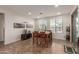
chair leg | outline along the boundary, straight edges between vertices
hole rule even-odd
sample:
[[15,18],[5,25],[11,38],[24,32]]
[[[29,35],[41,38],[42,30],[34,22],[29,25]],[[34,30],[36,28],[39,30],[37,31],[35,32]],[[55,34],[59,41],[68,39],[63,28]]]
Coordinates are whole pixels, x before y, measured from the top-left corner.
[[49,38],[46,38],[45,47],[48,47],[49,45]]

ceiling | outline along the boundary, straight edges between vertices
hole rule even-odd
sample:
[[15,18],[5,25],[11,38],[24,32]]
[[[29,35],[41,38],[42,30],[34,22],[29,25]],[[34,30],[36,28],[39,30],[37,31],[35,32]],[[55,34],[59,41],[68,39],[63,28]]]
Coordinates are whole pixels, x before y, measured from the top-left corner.
[[[71,12],[75,6],[73,5],[60,5],[57,7],[56,7],[53,5],[0,5],[0,8],[2,8],[6,10],[15,12],[16,13],[21,16],[31,19],[35,18],[39,18],[51,16],[55,16],[61,14],[67,14]],[[29,13],[29,14],[28,15],[28,13]]]

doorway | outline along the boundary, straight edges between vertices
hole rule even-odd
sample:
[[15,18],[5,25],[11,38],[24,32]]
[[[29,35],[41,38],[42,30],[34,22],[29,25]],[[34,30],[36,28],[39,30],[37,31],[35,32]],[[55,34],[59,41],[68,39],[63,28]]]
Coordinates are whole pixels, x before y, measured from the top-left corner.
[[0,13],[0,46],[3,46],[4,44],[4,38],[5,40],[4,32],[5,34],[4,29],[4,14],[2,13]]

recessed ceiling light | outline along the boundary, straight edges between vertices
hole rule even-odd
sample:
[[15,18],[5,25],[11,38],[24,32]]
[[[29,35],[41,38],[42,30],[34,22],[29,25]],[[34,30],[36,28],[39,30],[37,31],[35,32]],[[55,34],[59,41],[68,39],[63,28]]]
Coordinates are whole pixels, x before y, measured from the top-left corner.
[[31,15],[33,13],[29,12],[28,11],[28,15]]
[[58,7],[60,5],[54,5],[54,7]]
[[38,15],[37,18],[40,18]]
[[58,11],[57,15],[61,15],[60,11],[59,13]]

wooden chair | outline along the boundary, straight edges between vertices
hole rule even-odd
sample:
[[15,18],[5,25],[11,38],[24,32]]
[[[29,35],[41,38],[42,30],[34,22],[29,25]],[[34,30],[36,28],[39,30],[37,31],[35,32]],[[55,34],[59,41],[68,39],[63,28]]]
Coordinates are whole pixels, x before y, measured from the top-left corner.
[[39,36],[38,32],[34,32],[33,35],[33,44],[39,45],[38,44],[38,40]]
[[49,32],[50,32],[49,36],[50,40],[49,38],[50,43],[52,43],[52,31],[50,30],[45,30]]
[[47,47],[48,45],[48,41],[49,39],[47,34],[43,33],[41,33],[40,39],[41,37],[40,42],[42,47]]
[[50,32],[49,37],[49,42],[52,46],[52,32]]

